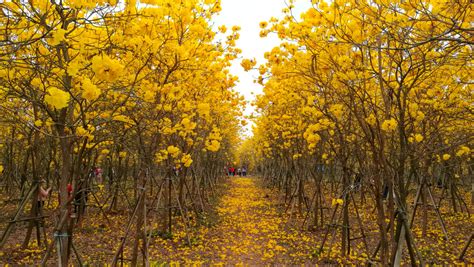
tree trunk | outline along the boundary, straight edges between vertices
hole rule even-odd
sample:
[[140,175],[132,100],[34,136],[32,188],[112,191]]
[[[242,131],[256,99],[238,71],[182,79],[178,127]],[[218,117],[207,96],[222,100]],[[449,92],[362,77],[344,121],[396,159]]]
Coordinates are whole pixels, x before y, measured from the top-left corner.
[[59,185],[59,189],[60,211],[59,217],[66,216],[66,222],[61,225],[59,229],[59,233],[57,233],[59,236],[58,247],[61,249],[58,252],[62,266],[68,266],[69,255],[68,251],[69,243],[69,235],[73,236],[72,235],[72,230],[68,235],[68,228],[71,219],[69,215],[68,204],[68,199],[67,184],[68,184],[71,166],[71,162],[70,158],[71,154],[71,145],[69,139],[64,132],[64,128],[62,127],[59,132],[61,137],[60,139],[60,143],[62,160],[62,164],[60,172],[61,175]]

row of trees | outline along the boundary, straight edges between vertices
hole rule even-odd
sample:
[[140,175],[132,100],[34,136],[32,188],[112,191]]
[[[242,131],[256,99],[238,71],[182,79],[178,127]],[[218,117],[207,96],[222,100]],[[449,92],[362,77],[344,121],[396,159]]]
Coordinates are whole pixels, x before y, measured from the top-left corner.
[[[255,165],[268,182],[283,190],[288,207],[296,204],[300,212],[305,209],[312,215],[314,226],[336,224],[334,215],[342,208],[340,234],[342,255],[350,254],[354,226],[360,217],[358,207],[352,197],[353,192],[360,191],[369,196],[377,214],[378,247],[368,255],[372,259],[378,259],[383,266],[400,264],[403,248],[407,244],[412,266],[423,262],[411,230],[418,203],[422,204],[424,211],[421,216],[424,237],[429,218],[427,214],[428,205],[433,204],[439,223],[447,239],[445,224],[439,210],[441,200],[435,204],[435,197],[449,199],[443,203],[455,212],[469,211],[463,192],[467,185],[474,182],[472,172],[473,121],[472,74],[473,59],[472,46],[472,3],[468,1],[380,1],[312,1],[312,7],[296,19],[292,13],[294,1],[290,1],[284,18],[261,23],[261,36],[277,34],[283,43],[264,55],[268,62],[257,67],[260,73],[258,81],[264,85],[264,93],[254,102],[261,115],[257,118],[253,138],[247,142],[247,154],[256,154]],[[331,214],[326,214],[325,194],[333,195],[335,208]],[[255,66],[255,61],[247,60],[242,65],[247,71]],[[444,188],[437,196],[430,187],[437,184]],[[323,252],[326,236],[318,251]]]
[[[109,196],[105,198],[110,209],[129,207],[135,231],[132,264],[137,263],[139,243],[143,245],[143,258],[146,259],[147,235],[144,231],[148,212],[162,211],[163,219],[159,223],[171,232],[173,223],[172,214],[178,205],[181,216],[189,209],[199,214],[205,207],[208,196],[221,173],[225,162],[231,161],[228,152],[237,141],[239,126],[232,122],[241,114],[243,100],[232,88],[237,78],[230,75],[227,69],[240,52],[235,46],[239,28],[235,26],[222,42],[215,42],[216,34],[225,34],[227,30],[223,26],[215,33],[209,20],[220,10],[220,1],[206,0],[173,1],[169,0],[126,1],[118,3],[114,0],[88,1],[40,1],[5,1],[0,4],[0,44],[0,128],[1,190],[19,203],[19,208],[3,233],[0,248],[4,245],[15,222],[21,220],[25,207],[30,207],[30,227],[24,245],[28,245],[32,227],[38,218],[36,200],[39,180],[44,179],[58,192],[59,201],[55,221],[54,243],[49,246],[48,255],[56,243],[59,263],[66,266],[70,257],[75,224],[70,213],[71,197],[67,184],[72,184],[76,194],[91,182],[90,170],[99,165],[104,170]],[[126,236],[117,251],[123,251]],[[150,203],[155,203],[153,209],[144,209]]]

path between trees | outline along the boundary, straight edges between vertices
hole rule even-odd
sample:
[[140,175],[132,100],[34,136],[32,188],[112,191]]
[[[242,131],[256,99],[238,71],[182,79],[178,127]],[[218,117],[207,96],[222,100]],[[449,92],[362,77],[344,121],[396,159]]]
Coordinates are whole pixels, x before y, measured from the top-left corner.
[[270,192],[258,186],[255,179],[249,178],[237,177],[230,181],[230,187],[227,194],[223,196],[217,210],[221,219],[220,223],[216,229],[216,240],[221,252],[219,258],[231,262],[257,263],[271,260],[280,254],[286,253],[287,249],[279,244],[278,239],[285,234],[282,230],[283,225],[283,221],[270,199]]
[[202,243],[190,251],[185,248],[182,252],[183,258],[174,260],[180,261],[207,264],[211,263],[215,264],[222,263],[226,265],[259,265],[277,263],[303,263],[311,261],[316,247],[316,242],[309,232],[305,233],[298,229],[287,226],[286,217],[279,215],[273,192],[261,186],[258,179],[250,177],[234,177],[229,179],[228,186],[217,207],[218,221],[214,227],[207,228],[206,233],[201,237]]

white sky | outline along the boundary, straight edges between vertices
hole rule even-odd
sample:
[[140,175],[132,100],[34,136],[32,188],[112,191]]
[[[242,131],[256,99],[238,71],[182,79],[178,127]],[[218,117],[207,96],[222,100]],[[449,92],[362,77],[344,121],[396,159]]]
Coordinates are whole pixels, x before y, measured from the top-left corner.
[[[222,11],[214,20],[216,28],[220,25],[226,25],[229,31],[233,25],[241,26],[240,37],[236,44],[238,48],[242,49],[241,57],[233,62],[230,72],[239,77],[239,81],[235,89],[242,94],[247,101],[253,101],[256,96],[251,93],[258,94],[262,93],[262,86],[254,82],[259,75],[257,70],[245,72],[240,65],[242,58],[255,58],[257,61],[257,67],[265,61],[263,56],[266,51],[270,51],[274,47],[279,45],[279,40],[276,35],[270,34],[264,38],[259,37],[260,30],[259,23],[263,21],[267,21],[272,17],[281,18],[283,14],[281,10],[287,6],[284,0],[221,0]],[[292,13],[298,18],[300,13],[308,9],[311,5],[311,0],[300,0],[295,2],[295,8]],[[250,114],[255,110],[248,104],[244,115]],[[249,123],[246,133],[251,135],[251,126]]]

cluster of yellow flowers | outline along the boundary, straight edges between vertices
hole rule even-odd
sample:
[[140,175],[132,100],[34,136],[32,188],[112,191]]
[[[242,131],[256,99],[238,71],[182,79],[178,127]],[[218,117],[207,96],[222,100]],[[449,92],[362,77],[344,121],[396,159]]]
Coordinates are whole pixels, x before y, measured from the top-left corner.
[[460,146],[459,150],[457,151],[456,156],[460,157],[465,155],[469,156],[471,153],[472,152],[470,148],[466,146]]
[[343,199],[339,199],[339,198],[337,199],[332,199],[332,206],[341,205],[344,203]]
[[46,103],[59,110],[64,108],[68,106],[68,102],[70,98],[70,95],[66,92],[57,88],[58,87],[51,87],[47,89],[47,95],[45,95],[44,100]]
[[54,46],[57,45],[66,40],[65,34],[68,32],[64,29],[56,29],[52,34],[51,41],[50,39],[50,44]]
[[309,144],[308,148],[311,149],[313,149],[321,139],[320,135],[316,132],[321,130],[320,124],[313,124],[309,126],[308,127],[304,133],[303,136],[308,143]]
[[188,154],[184,154],[181,160],[182,164],[183,162],[184,167],[190,167],[193,161],[190,155]]
[[97,55],[92,58],[91,63],[91,67],[93,72],[97,75],[97,79],[104,80],[109,82],[113,82],[120,78],[124,67],[118,60],[111,59],[108,55]]
[[382,130],[388,132],[392,132],[396,129],[398,124],[396,120],[393,118],[391,119],[386,120],[382,123],[381,128]]
[[92,141],[94,139],[94,135],[92,134],[94,129],[93,126],[89,125],[88,129],[83,128],[85,127],[79,126],[76,129],[76,135],[79,136],[83,137],[87,137],[89,141]]
[[173,158],[177,158],[178,157],[180,152],[181,152],[180,149],[174,146],[168,146],[167,150],[166,148],[167,154],[167,155],[171,155]]
[[423,135],[419,134],[411,134],[413,135],[409,137],[408,140],[411,143],[415,142],[419,143],[419,142],[423,141],[424,138]]
[[216,152],[217,151],[220,149],[220,142],[222,139],[219,129],[216,128],[215,127],[209,135],[206,142],[206,149],[210,151]]
[[93,84],[91,80],[87,78],[84,78],[82,81],[82,91],[83,89],[82,96],[83,98],[89,101],[93,101],[97,99],[101,93],[100,89],[94,84]]
[[256,64],[256,60],[254,59],[243,59],[241,63],[241,66],[245,69],[243,70],[248,71],[253,68]]

